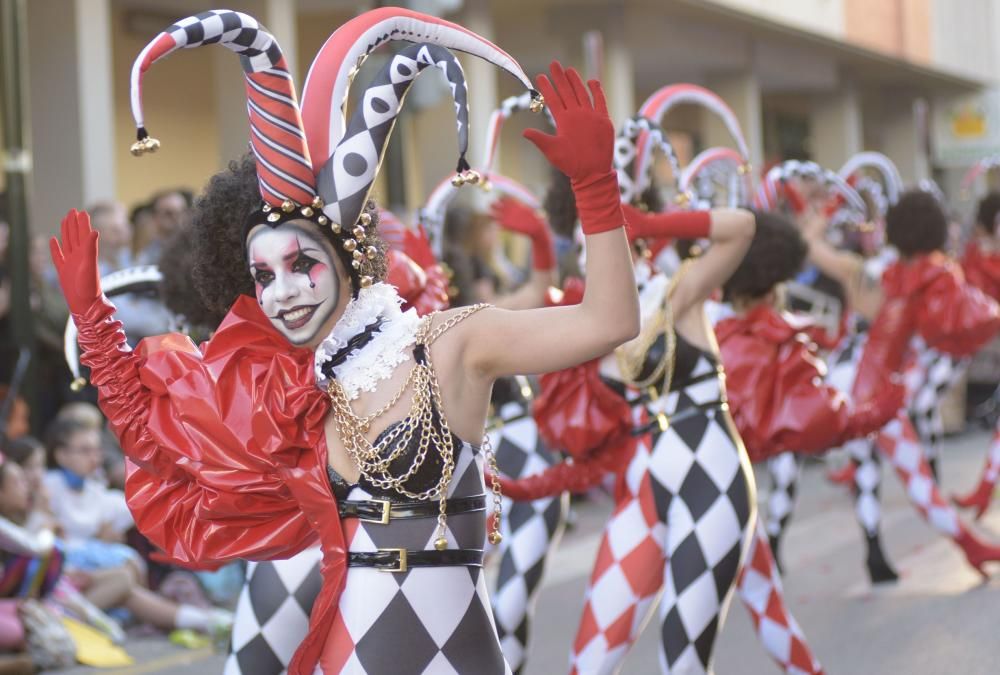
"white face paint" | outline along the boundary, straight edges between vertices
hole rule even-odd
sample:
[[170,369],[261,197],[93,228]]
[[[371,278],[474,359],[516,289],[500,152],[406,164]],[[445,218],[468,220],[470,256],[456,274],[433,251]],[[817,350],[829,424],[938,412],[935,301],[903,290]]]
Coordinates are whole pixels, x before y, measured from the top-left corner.
[[341,285],[330,244],[314,231],[311,225],[289,222],[276,227],[259,226],[249,235],[247,243],[248,260],[259,304],[277,330],[296,346],[307,345],[326,336],[321,332],[340,303]]

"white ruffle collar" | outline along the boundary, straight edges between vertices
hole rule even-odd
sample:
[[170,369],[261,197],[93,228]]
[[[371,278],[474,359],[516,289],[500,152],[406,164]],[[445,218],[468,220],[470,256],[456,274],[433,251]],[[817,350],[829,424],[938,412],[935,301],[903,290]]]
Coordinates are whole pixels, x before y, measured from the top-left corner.
[[384,321],[370,341],[350,354],[348,358],[332,370],[350,400],[356,399],[363,392],[373,392],[378,382],[391,376],[396,367],[408,360],[416,339],[416,333],[420,320],[414,308],[403,312],[400,308],[402,301],[394,287],[386,283],[377,283],[359,291],[357,298],[351,300],[330,333],[315,351],[314,366],[317,386],[325,391],[330,381],[323,372],[323,365],[348,344],[350,340],[380,318]]

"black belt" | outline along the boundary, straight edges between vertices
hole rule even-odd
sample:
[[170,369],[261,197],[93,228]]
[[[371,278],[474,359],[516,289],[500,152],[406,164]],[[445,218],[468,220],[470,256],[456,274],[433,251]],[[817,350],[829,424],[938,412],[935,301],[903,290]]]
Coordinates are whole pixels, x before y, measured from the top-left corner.
[[[439,501],[400,502],[392,502],[388,500],[371,500],[357,501],[346,500],[338,502],[339,514],[341,518],[355,517],[362,521],[388,525],[391,519],[409,519],[438,517],[440,510]],[[450,515],[486,510],[486,499],[484,495],[477,496],[454,498],[446,500],[446,513]]]
[[482,567],[483,551],[476,549],[458,549],[410,551],[405,549],[381,549],[373,552],[348,552],[348,567],[374,567],[380,571],[397,573],[406,572],[409,568],[420,567],[461,566]]
[[655,430],[659,427],[659,431],[666,431],[670,424],[674,424],[699,414],[703,414],[711,410],[724,410],[728,409],[728,404],[720,399],[706,403],[698,404],[686,408],[678,412],[670,414],[662,413],[654,415],[653,420],[644,426],[634,429],[632,433],[633,436],[640,436]]

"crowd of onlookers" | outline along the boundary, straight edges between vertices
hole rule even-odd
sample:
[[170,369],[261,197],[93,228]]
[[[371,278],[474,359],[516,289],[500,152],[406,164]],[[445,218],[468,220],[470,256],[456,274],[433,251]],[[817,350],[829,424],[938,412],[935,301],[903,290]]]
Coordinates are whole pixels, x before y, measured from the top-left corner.
[[[11,342],[11,283],[7,264],[9,233],[4,200],[0,194],[0,380],[0,412],[0,673],[26,672],[72,663],[73,651],[64,617],[87,624],[118,643],[132,630],[180,631],[176,638],[190,641],[192,635],[216,640],[228,632],[243,573],[239,564],[211,572],[181,569],[167,564],[136,530],[124,496],[126,462],[97,405],[93,388],[75,389],[63,353],[63,340],[68,314],[49,255],[47,236],[35,235],[30,248],[30,298],[35,344],[29,369],[15,374],[18,350]],[[101,201],[87,207],[100,238],[100,270],[103,275],[137,265],[157,264],[167,240],[182,227],[190,211],[192,196],[187,190],[169,190],[130,211],[115,201]],[[128,324],[130,341],[166,330],[166,312],[156,295],[132,294],[115,297],[120,317]]]

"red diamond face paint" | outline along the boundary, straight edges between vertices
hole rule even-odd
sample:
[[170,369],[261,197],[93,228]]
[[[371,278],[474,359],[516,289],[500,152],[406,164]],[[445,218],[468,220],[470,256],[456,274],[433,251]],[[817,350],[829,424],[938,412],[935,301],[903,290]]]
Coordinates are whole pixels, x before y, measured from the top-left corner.
[[292,345],[301,346],[313,342],[338,306],[340,297],[340,280],[337,274],[330,245],[308,226],[289,221],[277,227],[261,226],[248,237],[247,246],[250,271],[255,283],[257,300],[272,324]]

